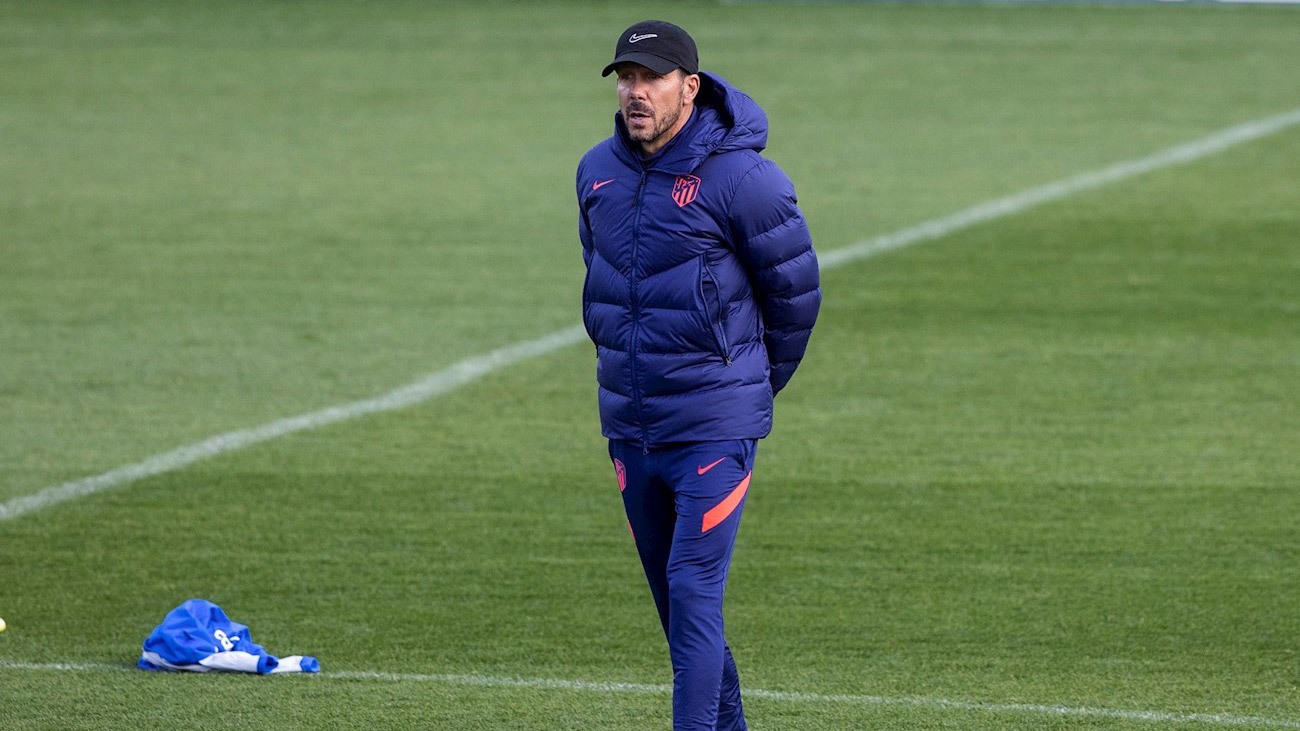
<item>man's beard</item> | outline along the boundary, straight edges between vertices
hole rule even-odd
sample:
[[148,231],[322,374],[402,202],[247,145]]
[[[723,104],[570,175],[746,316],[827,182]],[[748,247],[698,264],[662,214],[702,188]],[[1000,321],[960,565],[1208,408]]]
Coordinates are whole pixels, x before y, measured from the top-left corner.
[[655,141],[673,127],[680,117],[682,108],[680,104],[674,109],[665,111],[662,116],[651,116],[652,125],[637,131],[627,124],[628,114],[635,111],[653,114],[649,108],[643,105],[631,104],[624,112],[625,125],[631,139],[638,142],[647,143]]

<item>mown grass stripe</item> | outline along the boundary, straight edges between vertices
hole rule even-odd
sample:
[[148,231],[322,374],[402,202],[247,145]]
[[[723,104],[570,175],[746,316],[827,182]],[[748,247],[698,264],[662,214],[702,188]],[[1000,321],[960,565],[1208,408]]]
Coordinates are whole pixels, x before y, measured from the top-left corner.
[[[509,365],[583,341],[586,333],[579,325],[467,359],[375,398],[351,402],[245,429],[223,433],[102,474],[71,481],[0,503],[0,522],[59,504],[188,466],[200,460],[248,447],[287,435],[377,413],[410,407],[451,391]],[[1029,189],[920,224],[823,253],[820,257],[822,269],[830,269],[887,251],[938,239],[965,228],[1023,212],[1039,205],[1167,167],[1184,164],[1300,124],[1300,108],[1227,128],[1204,137],[1145,156]]]
[[[1197,723],[1228,727],[1300,729],[1300,720],[1216,713],[1186,713],[1163,711],[1118,709],[1054,704],[1006,703],[958,700],[939,697],[858,695],[748,689],[743,692],[746,698],[786,702],[899,707],[943,711],[1034,714],[1051,716],[1104,718],[1165,724]],[[406,673],[355,670],[324,672],[315,677],[328,680],[373,681],[497,688],[517,688],[623,694],[671,694],[670,685],[568,680],[564,679],[484,676],[480,675]],[[132,670],[126,666],[94,663],[31,663],[0,660],[0,670],[106,672]]]

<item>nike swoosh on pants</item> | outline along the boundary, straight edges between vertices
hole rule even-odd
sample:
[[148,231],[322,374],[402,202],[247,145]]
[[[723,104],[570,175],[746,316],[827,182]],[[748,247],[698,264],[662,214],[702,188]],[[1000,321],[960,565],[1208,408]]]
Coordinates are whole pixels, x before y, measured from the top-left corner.
[[715,466],[721,462],[725,460],[725,456],[724,458],[720,458],[712,463],[706,466],[702,467],[697,466],[697,475],[703,475]]

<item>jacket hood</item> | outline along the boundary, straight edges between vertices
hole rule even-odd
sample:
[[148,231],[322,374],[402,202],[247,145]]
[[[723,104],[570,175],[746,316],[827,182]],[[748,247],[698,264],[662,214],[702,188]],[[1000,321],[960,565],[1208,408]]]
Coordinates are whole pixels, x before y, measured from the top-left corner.
[[662,170],[673,173],[686,173],[696,168],[710,154],[749,149],[759,153],[766,147],[768,123],[765,113],[753,99],[716,74],[700,71],[701,84],[691,118],[686,125],[665,147],[649,158],[642,158],[639,145],[628,136],[621,112],[615,113],[615,136],[619,142],[615,147],[620,158],[632,165]]

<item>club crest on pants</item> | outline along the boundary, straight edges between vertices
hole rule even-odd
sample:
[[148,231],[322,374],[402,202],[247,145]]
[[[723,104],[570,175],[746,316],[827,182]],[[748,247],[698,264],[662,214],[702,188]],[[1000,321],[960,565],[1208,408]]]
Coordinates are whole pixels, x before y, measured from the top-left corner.
[[695,200],[701,181],[698,177],[691,175],[681,175],[677,177],[672,190],[672,198],[679,207],[683,207]]
[[618,485],[621,493],[626,487],[626,473],[624,464],[619,459],[615,458],[613,459]]

